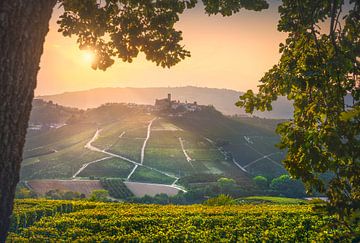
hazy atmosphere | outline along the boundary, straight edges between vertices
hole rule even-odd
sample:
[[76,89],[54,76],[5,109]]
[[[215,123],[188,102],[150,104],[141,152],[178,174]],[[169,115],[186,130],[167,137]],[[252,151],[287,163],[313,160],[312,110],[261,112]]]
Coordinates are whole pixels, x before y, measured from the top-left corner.
[[256,88],[258,81],[266,71],[276,64],[280,56],[278,50],[279,43],[285,39],[286,35],[277,31],[276,27],[279,17],[277,11],[278,1],[271,1],[269,9],[258,12],[240,10],[239,14],[230,17],[212,16],[205,15],[203,6],[198,5],[195,9],[187,10],[180,18],[176,28],[183,31],[183,43],[192,56],[186,59],[170,69],[164,69],[151,62],[146,61],[143,54],[139,54],[138,58],[131,64],[116,60],[114,65],[105,72],[91,69],[89,55],[86,51],[80,51],[76,44],[76,38],[66,38],[57,32],[58,28],[56,22],[63,9],[55,9],[50,24],[50,31],[46,38],[44,53],[41,60],[41,67],[38,77],[38,83],[35,95],[53,94],[68,91],[84,90],[99,87],[174,87],[190,85],[204,87],[225,88],[243,91]]
[[320,1],[264,0],[0,0],[0,243],[19,242],[360,242],[360,0],[324,0]]

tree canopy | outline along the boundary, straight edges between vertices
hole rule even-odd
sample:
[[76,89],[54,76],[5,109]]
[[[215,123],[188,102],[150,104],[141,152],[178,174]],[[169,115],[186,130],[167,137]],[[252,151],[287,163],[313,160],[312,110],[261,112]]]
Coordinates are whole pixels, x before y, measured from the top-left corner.
[[[279,63],[266,73],[260,81],[259,90],[257,94],[250,90],[241,97],[237,105],[246,108],[246,111],[252,113],[254,109],[265,110],[272,110],[271,103],[281,96],[285,96],[293,102],[294,110],[293,119],[278,126],[277,131],[281,136],[280,148],[287,149],[287,156],[283,162],[291,175],[295,178],[301,178],[309,192],[315,190],[326,194],[330,201],[329,206],[343,217],[360,209],[360,92],[360,0],[352,0],[346,5],[343,0],[301,1],[283,0],[279,8],[280,18],[278,25],[278,31],[289,33],[285,43],[280,44],[281,57]],[[352,99],[351,104],[345,103],[346,99]]]
[[[65,36],[76,36],[80,49],[90,49],[95,53],[96,59],[92,64],[92,68],[97,69],[105,70],[114,63],[114,58],[117,57],[121,59],[125,62],[132,62],[138,55],[142,51],[145,55],[147,60],[154,62],[163,67],[169,67],[173,66],[185,58],[190,56],[190,52],[180,43],[182,40],[182,32],[175,29],[175,23],[179,21],[179,15],[183,13],[186,9],[190,9],[195,7],[198,1],[194,0],[107,0],[103,1],[91,0],[61,0],[60,4],[65,9],[58,22],[60,26],[59,30]],[[221,0],[202,0],[206,13],[210,15],[220,14],[224,16],[229,16],[243,9],[259,11],[268,7],[266,0],[239,0],[235,1]]]

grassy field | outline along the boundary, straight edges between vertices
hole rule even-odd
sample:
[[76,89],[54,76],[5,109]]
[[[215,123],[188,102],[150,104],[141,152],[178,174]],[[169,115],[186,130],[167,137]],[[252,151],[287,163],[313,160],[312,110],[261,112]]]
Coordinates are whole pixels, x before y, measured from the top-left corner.
[[280,197],[260,196],[249,196],[251,197],[246,197],[238,199],[237,200],[238,203],[250,203],[254,204],[258,203],[273,204],[306,204],[307,202],[306,200],[293,198]]
[[[67,178],[71,178],[74,173],[85,163],[86,163],[105,157],[104,155],[84,148],[85,145],[90,139],[95,131],[91,130],[86,133],[88,136],[81,136],[73,135],[70,139],[66,139],[66,141],[70,140],[76,141],[76,143],[66,146],[60,142],[52,144],[45,145],[48,147],[55,147],[56,149],[60,149],[52,153],[32,158],[26,159],[22,162],[21,175],[21,179],[40,179]],[[62,149],[58,147],[63,146]]]
[[171,177],[165,175],[153,170],[140,166],[139,166],[131,177],[130,180],[130,181],[139,182],[156,183],[167,184],[171,184],[173,183],[175,179]]
[[97,177],[120,178],[127,178],[128,174],[130,173],[134,166],[133,164],[118,158],[111,158],[89,165],[77,176],[80,177],[92,177],[90,176]]
[[145,157],[144,164],[153,167],[157,168],[161,170],[175,174],[187,174],[192,172],[193,170],[192,166],[188,163],[180,145],[179,138],[182,132],[175,130],[156,130],[152,132],[145,151]]
[[124,136],[111,146],[108,150],[109,151],[126,157],[135,161],[140,162],[140,157],[141,151],[142,145],[143,147],[144,139],[142,138],[135,138],[127,136],[124,135]]
[[76,201],[17,200],[15,207],[15,211],[12,217],[12,225],[9,237],[10,242],[36,241],[41,242],[69,241],[98,242],[130,241],[135,242],[319,242],[348,241],[347,235],[348,229],[340,226],[334,227],[335,218],[314,212],[310,205],[266,205],[262,204],[256,205],[249,204],[229,206],[208,206],[198,205],[182,206],[166,205],[168,206],[113,203],[100,203]]
[[[217,147],[221,147],[243,167],[257,160],[258,160],[246,169],[253,175],[262,175],[271,178],[286,173],[281,161],[284,156],[275,146],[279,141],[279,137],[275,133],[274,129],[279,121],[275,120],[270,120],[255,118],[239,118],[233,119],[224,116],[212,108],[208,108],[199,112],[186,114],[186,116],[169,118],[172,123],[196,137],[209,139]],[[195,159],[197,154],[193,154],[193,149],[196,150],[193,143],[189,151]],[[259,160],[258,159],[264,156],[268,156],[275,161],[269,159]],[[216,151],[212,158],[217,158]],[[204,150],[213,153],[209,149]],[[274,153],[278,153],[275,155],[270,155]]]

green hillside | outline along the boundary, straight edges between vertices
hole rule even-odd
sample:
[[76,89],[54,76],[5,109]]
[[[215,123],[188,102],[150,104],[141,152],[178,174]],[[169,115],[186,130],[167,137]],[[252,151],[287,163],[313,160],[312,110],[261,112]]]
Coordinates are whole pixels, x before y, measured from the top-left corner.
[[249,204],[226,206],[214,206],[192,205],[191,206],[126,204],[118,203],[104,203],[80,201],[16,200],[8,242],[57,242],[61,241],[100,242],[223,242],[335,242],[342,241],[348,237],[349,230],[344,227],[336,226],[334,217],[326,216],[312,211],[311,206],[307,205],[271,205],[263,204],[253,205]]
[[[255,118],[226,117],[210,106],[202,106],[200,111],[180,113],[182,115],[156,112],[152,106],[119,104],[106,104],[94,109],[74,112],[62,127],[42,129],[35,133],[29,133],[26,142],[21,174],[21,180],[40,179],[105,178],[115,178],[138,182],[169,184],[176,183],[179,179],[188,177],[199,178],[200,183],[205,174],[216,175],[216,178],[225,177],[232,178],[244,188],[253,187],[252,176],[262,175],[271,179],[286,172],[280,162],[283,155],[274,145],[279,141],[273,130],[277,121]],[[52,114],[65,109],[55,105]]]
[[279,142],[279,138],[274,132],[276,125],[280,120],[273,120],[257,118],[230,118],[223,115],[212,107],[208,107],[198,112],[188,113],[184,116],[171,118],[171,122],[175,124],[179,127],[190,132],[195,135],[205,138],[210,143],[217,147],[221,147],[227,154],[228,160],[232,161],[233,159],[250,173],[254,175],[262,175],[271,178],[278,176],[286,172],[281,163],[281,161],[284,155],[283,151],[276,149],[275,145]]

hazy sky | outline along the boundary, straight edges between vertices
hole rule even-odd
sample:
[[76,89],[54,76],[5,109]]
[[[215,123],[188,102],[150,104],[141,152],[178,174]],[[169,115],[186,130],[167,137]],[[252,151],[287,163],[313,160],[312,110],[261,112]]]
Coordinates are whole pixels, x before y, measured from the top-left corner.
[[86,59],[86,54],[78,49],[75,38],[66,38],[57,32],[58,27],[56,21],[61,11],[55,10],[50,25],[50,32],[46,38],[45,47],[40,66],[36,95],[60,93],[67,91],[84,90],[99,87],[141,87],[184,86],[189,85],[205,87],[227,88],[243,91],[256,88],[258,81],[269,68],[276,64],[279,58],[278,44],[285,39],[286,34],[277,32],[276,28],[278,19],[277,6],[271,3],[270,9],[261,12],[243,11],[231,17],[209,16],[205,15],[203,9],[197,8],[184,13],[176,27],[183,31],[184,44],[193,56],[186,59],[171,69],[164,69],[151,62],[146,61],[142,54],[131,64],[125,63],[117,59],[115,64],[106,71],[95,70],[91,69],[90,64]]

